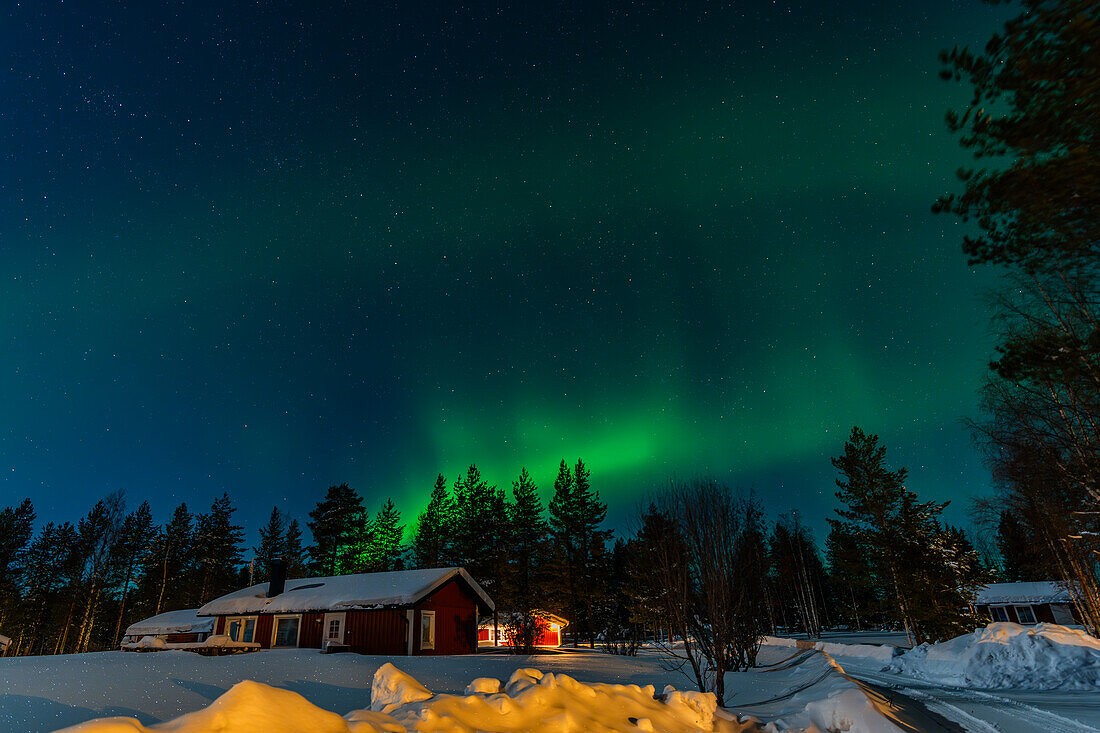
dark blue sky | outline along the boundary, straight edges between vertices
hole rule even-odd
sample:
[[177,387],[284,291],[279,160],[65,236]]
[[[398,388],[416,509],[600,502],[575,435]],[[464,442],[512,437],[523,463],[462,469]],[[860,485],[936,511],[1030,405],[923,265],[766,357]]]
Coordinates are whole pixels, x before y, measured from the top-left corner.
[[959,418],[972,414],[991,345],[981,291],[991,275],[966,268],[959,225],[928,210],[965,159],[941,121],[967,91],[937,80],[937,50],[984,42],[1006,12],[972,1],[916,3],[563,3],[505,6],[414,3],[23,3],[8,7],[0,32],[6,62],[0,69],[0,227],[3,349],[0,353],[0,504],[31,496],[43,519],[75,520],[99,496],[123,487],[133,503],[148,498],[159,520],[180,500],[199,510],[228,490],[251,534],[274,504],[302,519],[330,483],[351,483],[374,509],[391,495],[408,518],[422,507],[435,476],[477,461],[490,480],[507,485],[524,464],[547,490],[559,458],[585,457],[617,523],[655,486],[707,472],[760,492],[773,512],[796,506],[816,521],[833,505],[830,465],[852,424],[880,434],[921,495],[964,503],[989,482]]

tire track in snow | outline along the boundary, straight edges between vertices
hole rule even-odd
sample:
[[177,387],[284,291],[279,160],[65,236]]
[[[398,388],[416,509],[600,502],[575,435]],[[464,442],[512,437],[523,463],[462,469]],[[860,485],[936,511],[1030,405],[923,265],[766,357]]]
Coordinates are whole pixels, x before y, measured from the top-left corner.
[[930,700],[924,704],[931,709],[936,705],[942,706],[944,715],[975,733],[1006,730],[982,719],[951,703],[960,702],[987,706],[995,710],[1012,713],[1013,718],[1018,719],[1021,725],[1018,730],[1041,730],[1045,733],[1067,733],[1096,732],[1094,727],[1024,703],[984,691],[933,685],[925,683],[920,687],[912,687],[895,677],[874,674],[862,670],[850,676],[880,686],[884,686],[913,698]]

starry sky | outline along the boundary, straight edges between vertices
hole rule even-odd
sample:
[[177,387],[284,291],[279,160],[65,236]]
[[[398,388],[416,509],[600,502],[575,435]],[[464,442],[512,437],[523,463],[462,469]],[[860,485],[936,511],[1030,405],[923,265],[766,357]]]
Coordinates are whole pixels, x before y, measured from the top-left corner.
[[773,513],[795,506],[820,528],[834,503],[831,465],[852,424],[880,434],[921,495],[955,501],[953,521],[965,520],[966,497],[987,491],[989,479],[959,419],[973,414],[992,339],[982,293],[992,274],[966,267],[959,223],[928,210],[967,158],[943,126],[944,111],[966,99],[966,90],[937,79],[939,48],[984,42],[1008,13],[973,0],[706,3],[190,2],[8,2],[0,27],[0,344],[0,504],[31,496],[42,520],[77,520],[98,497],[123,487],[132,505],[147,498],[160,522],[180,500],[199,510],[227,490],[250,539],[274,504],[302,520],[329,484],[347,482],[375,509],[390,495],[409,519],[423,507],[437,471],[451,478],[471,461],[492,481],[506,486],[525,464],[548,496],[559,459],[584,457],[618,527],[648,493],[674,480],[709,474],[757,492]]

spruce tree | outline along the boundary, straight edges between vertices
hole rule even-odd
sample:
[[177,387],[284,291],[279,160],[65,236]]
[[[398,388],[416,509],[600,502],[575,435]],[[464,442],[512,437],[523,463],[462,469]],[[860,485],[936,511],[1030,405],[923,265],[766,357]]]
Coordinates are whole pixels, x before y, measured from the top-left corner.
[[243,528],[232,523],[232,515],[237,511],[226,493],[211,504],[210,514],[200,515],[199,532],[203,543],[197,548],[197,559],[200,571],[200,590],[197,603],[201,604],[235,589],[239,569],[243,561]]
[[340,575],[357,572],[360,560],[359,555],[367,529],[366,515],[360,495],[345,483],[338,486],[330,486],[325,497],[309,514],[311,520],[307,523],[313,535],[314,543],[309,549],[315,572],[323,576]]
[[555,492],[549,506],[550,528],[554,539],[555,565],[564,608],[570,617],[570,637],[575,646],[579,638],[587,638],[590,646],[594,646],[594,612],[604,588],[605,573],[608,565],[606,543],[611,533],[599,528],[606,515],[606,505],[600,502],[598,493],[592,491],[589,481],[590,473],[580,458],[573,471],[563,459],[559,466],[559,474],[555,481]]
[[389,571],[400,570],[404,568],[404,550],[402,543],[404,532],[404,526],[400,522],[400,515],[391,499],[388,497],[382,508],[376,515],[372,525],[374,550],[373,555],[372,570],[379,571]]
[[417,568],[431,568],[447,566],[454,562],[453,538],[455,519],[455,510],[454,501],[448,491],[444,474],[438,474],[428,505],[418,518],[411,548],[412,559]]
[[509,543],[507,519],[507,502],[504,492],[486,481],[475,464],[471,464],[465,475],[456,480],[454,487],[455,507],[455,518],[454,531],[456,558],[487,591],[491,596],[499,592],[506,571],[505,564]]
[[509,521],[512,541],[507,560],[508,566],[505,594],[507,607],[521,613],[525,613],[542,607],[545,602],[547,540],[548,530],[537,488],[525,466],[512,486],[512,501],[509,507]]
[[287,579],[304,578],[308,570],[307,555],[302,543],[302,532],[297,519],[292,519],[287,526],[284,542],[284,557],[287,567]]
[[284,558],[286,547],[286,538],[284,526],[284,517],[277,507],[273,507],[267,523],[259,531],[260,543],[252,549],[255,556],[255,566],[252,580],[257,583],[265,582],[270,578],[271,564],[275,559]]

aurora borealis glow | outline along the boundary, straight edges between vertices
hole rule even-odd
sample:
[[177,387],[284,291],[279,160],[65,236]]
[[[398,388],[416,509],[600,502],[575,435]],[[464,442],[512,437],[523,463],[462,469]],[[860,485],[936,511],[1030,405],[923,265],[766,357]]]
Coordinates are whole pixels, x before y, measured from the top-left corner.
[[3,248],[0,457],[3,504],[31,495],[42,519],[73,519],[116,487],[151,503],[159,520],[180,500],[199,509],[227,490],[252,531],[275,503],[302,519],[329,484],[347,481],[375,508],[391,494],[407,519],[422,507],[438,470],[451,477],[472,460],[491,481],[507,485],[525,464],[546,491],[560,459],[583,456],[618,522],[648,489],[704,471],[757,490],[774,512],[798,505],[812,519],[832,505],[834,456],[853,423],[880,435],[922,495],[959,499],[984,490],[988,480],[959,420],[972,413],[990,347],[979,274],[965,267],[959,226],[928,211],[964,157],[942,126],[943,111],[966,93],[935,78],[940,47],[985,41],[1000,12],[975,1],[922,3],[558,4],[466,7],[451,3],[343,4],[113,3],[32,3],[10,9],[0,32],[9,61],[0,72],[0,244]]

